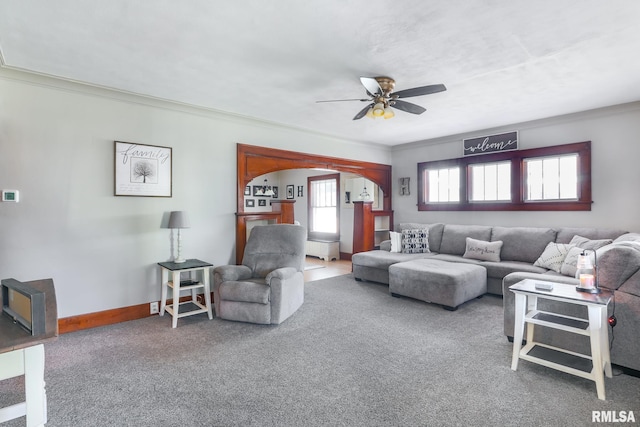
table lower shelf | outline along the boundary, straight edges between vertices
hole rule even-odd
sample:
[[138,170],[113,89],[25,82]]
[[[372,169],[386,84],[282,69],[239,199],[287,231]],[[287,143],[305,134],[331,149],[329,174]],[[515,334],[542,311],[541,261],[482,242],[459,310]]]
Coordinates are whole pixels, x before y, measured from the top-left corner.
[[[186,301],[178,303],[178,310],[177,317],[179,318],[197,314],[204,313],[208,313],[208,310],[206,306],[198,302],[196,302],[189,300],[191,301]],[[165,307],[166,312],[173,316],[174,314],[174,304],[170,304]],[[188,305],[194,306],[198,308],[194,308],[186,310],[180,310],[181,306],[186,306]]]
[[538,343],[532,342],[524,346],[520,351],[519,358],[564,372],[584,378],[593,380],[595,376],[592,359],[590,356],[578,353],[572,352],[559,348]]

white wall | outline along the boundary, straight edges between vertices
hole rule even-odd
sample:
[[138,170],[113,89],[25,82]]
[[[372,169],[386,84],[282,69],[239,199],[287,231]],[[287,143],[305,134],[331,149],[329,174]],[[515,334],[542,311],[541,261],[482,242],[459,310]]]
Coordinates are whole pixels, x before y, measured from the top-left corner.
[[[198,258],[220,265],[235,261],[236,142],[316,154],[390,164],[391,154],[387,148],[358,144],[257,121],[22,73],[0,68],[0,188],[20,190],[20,203],[0,203],[0,277],[26,281],[52,277],[56,286],[59,317],[65,317],[154,301],[160,298],[159,268],[155,263],[170,259],[170,230],[160,228],[163,215],[172,210],[186,210],[190,214],[191,228],[183,231],[183,255],[188,258]],[[173,147],[173,198],[113,197],[114,140]]]
[[[394,218],[396,225],[402,222],[443,222],[448,223],[517,226],[570,226],[612,228],[620,228],[632,231],[640,231],[640,192],[638,188],[640,181],[640,102],[532,122],[516,124],[501,128],[477,131],[472,134],[461,135],[393,147],[393,200]],[[591,211],[578,212],[418,212],[417,207],[417,163],[421,162],[462,157],[462,139],[504,132],[512,130],[519,130],[519,149],[526,149],[592,140],[592,193],[593,203]],[[400,196],[398,179],[402,177],[410,177],[411,196]]]

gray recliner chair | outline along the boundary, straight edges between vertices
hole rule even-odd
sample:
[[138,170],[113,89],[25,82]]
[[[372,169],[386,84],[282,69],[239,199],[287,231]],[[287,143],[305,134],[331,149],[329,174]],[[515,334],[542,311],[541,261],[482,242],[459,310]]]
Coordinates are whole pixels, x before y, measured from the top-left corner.
[[305,254],[306,230],[303,226],[288,224],[275,224],[253,227],[246,245],[241,265],[228,265],[216,267],[214,271],[214,304],[216,316],[223,319],[263,324],[279,324],[292,315],[304,302],[304,278],[303,274]]

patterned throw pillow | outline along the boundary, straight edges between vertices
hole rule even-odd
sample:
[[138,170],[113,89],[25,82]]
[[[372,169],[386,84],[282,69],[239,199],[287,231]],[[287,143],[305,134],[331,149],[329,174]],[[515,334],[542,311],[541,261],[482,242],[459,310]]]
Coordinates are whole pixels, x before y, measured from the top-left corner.
[[551,242],[547,244],[545,249],[538,259],[535,261],[534,266],[542,267],[560,273],[564,261],[573,245],[569,244],[560,244]]
[[466,249],[463,257],[465,258],[489,261],[500,262],[500,255],[503,244],[503,241],[488,242],[467,237],[466,240]]
[[428,239],[429,231],[428,229],[406,229],[402,231],[402,253],[430,253]]
[[[569,276],[574,277],[576,276],[578,259],[579,257],[585,249],[577,246],[570,249],[561,267],[560,273]],[[593,251],[589,251],[585,254],[588,255],[590,259],[592,264],[595,264],[595,255]]]

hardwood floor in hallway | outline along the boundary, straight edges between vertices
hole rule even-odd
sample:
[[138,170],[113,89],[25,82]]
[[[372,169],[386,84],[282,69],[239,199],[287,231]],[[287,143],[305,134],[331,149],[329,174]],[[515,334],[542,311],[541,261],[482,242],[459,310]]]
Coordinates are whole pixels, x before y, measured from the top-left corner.
[[351,273],[352,269],[352,265],[351,261],[347,260],[325,261],[319,258],[307,256],[305,260],[305,265],[308,269],[304,271],[304,277],[306,282],[333,277]]

